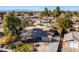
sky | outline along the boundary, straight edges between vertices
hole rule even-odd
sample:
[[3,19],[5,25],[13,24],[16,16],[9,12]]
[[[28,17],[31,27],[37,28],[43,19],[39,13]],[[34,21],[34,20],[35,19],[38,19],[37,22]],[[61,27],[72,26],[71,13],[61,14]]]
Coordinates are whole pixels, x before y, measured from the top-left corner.
[[[49,10],[53,10],[57,7],[55,6],[0,6],[0,10],[25,10],[36,11],[40,11],[44,10],[45,7],[49,9]],[[60,6],[61,11],[62,10],[71,11],[79,11],[79,6]]]

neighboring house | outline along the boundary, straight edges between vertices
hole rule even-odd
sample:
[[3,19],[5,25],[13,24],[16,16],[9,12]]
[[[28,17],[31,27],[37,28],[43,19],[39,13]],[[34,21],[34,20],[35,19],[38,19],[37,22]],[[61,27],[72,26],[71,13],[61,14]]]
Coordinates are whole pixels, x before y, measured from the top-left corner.
[[21,31],[20,40],[23,40],[32,39],[32,31],[28,30],[28,31],[24,29],[24,30]]
[[[52,38],[53,34],[51,34],[46,31],[44,31],[40,29],[34,29],[33,31],[33,35],[31,36],[36,37],[41,37],[41,41],[45,41],[43,42],[47,41],[48,42],[52,40]],[[37,38],[37,40],[38,40],[38,39]]]
[[3,19],[0,17],[0,21],[1,23]]
[[56,21],[56,19],[53,19],[49,22],[51,23],[55,23]]
[[77,31],[79,31],[79,24],[73,24],[73,28]]
[[36,25],[40,24],[40,20],[39,19],[35,21],[34,25]]
[[44,31],[41,29],[34,28],[36,29],[26,30],[22,31],[21,35],[20,36],[20,40],[25,40],[32,39],[34,41],[35,40],[40,42],[41,41],[48,42],[52,41],[52,38],[54,33],[51,33],[47,31]]
[[26,20],[30,18],[31,17],[27,14],[24,14],[23,19]]
[[26,20],[28,21],[29,25],[33,25],[33,24],[35,21],[31,19]]
[[73,31],[73,32],[68,33],[64,35],[63,43],[62,50],[64,52],[78,52],[79,50],[79,32],[77,32]]
[[26,20],[30,18],[32,18],[27,14],[23,14],[25,15],[16,16],[22,20]]
[[49,20],[50,19],[42,19],[41,21],[41,25],[42,24],[45,26],[51,26]]
[[34,13],[33,16],[36,17],[40,17],[40,13],[38,12],[36,13]]
[[71,19],[72,22],[75,23],[77,23],[75,22],[79,19],[75,16],[74,15]]
[[77,31],[79,31],[79,21],[78,17],[74,16],[71,18],[71,19],[73,23],[73,28]]
[[16,16],[22,20],[23,18],[23,16]]
[[60,18],[64,18],[65,16],[64,12],[63,14],[62,12],[59,17]]

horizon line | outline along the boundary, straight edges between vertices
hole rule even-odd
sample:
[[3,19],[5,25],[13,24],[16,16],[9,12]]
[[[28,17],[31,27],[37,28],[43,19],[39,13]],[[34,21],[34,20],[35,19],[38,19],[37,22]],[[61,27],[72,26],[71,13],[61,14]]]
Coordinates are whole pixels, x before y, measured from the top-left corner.
[[[46,8],[49,8],[47,9],[52,11],[57,8],[55,7],[57,6],[0,6],[0,11],[4,11],[13,10],[21,10],[19,11],[23,10],[34,11],[43,11],[45,7]],[[61,11],[79,11],[79,6],[59,6]]]

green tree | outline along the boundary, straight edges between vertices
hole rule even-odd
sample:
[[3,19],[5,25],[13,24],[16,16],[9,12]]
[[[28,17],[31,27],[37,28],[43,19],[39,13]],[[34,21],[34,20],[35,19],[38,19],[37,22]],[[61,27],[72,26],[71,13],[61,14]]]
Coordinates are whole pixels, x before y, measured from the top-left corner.
[[62,28],[67,28],[72,27],[72,21],[70,19],[66,18],[61,18],[57,20],[57,22],[61,29]]
[[44,12],[46,16],[49,16],[49,11],[46,7],[44,11]]
[[60,7],[58,5],[56,8],[56,12],[60,13]]
[[22,19],[20,28],[24,28],[30,24],[26,21],[24,19],[23,21]]
[[61,18],[57,20],[58,26],[59,26],[61,30],[60,31],[61,36],[65,36],[64,35],[67,31],[67,29],[72,27],[72,21],[70,19],[66,18]]
[[54,14],[54,17],[58,17],[60,14],[61,13],[60,8],[58,5],[54,11],[53,10]]
[[3,29],[6,37],[7,35],[8,39],[12,40],[10,41],[15,41],[17,39],[18,35],[18,33],[17,32],[20,27],[21,21],[20,19],[16,17],[13,13],[6,13],[4,16],[3,23],[4,21],[3,25]]
[[44,11],[41,12],[41,16],[50,16],[52,12],[49,10],[47,9],[49,8],[45,8]]
[[29,12],[27,13],[29,16],[33,16],[33,12]]
[[65,18],[71,18],[73,16],[72,12],[68,11],[66,12],[65,13]]

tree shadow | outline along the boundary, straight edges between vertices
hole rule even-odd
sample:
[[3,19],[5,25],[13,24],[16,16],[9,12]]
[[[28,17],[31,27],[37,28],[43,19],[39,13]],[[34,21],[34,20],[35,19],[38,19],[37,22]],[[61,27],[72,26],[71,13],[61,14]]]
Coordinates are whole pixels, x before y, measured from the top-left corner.
[[52,38],[52,42],[59,42],[59,40],[53,39]]

